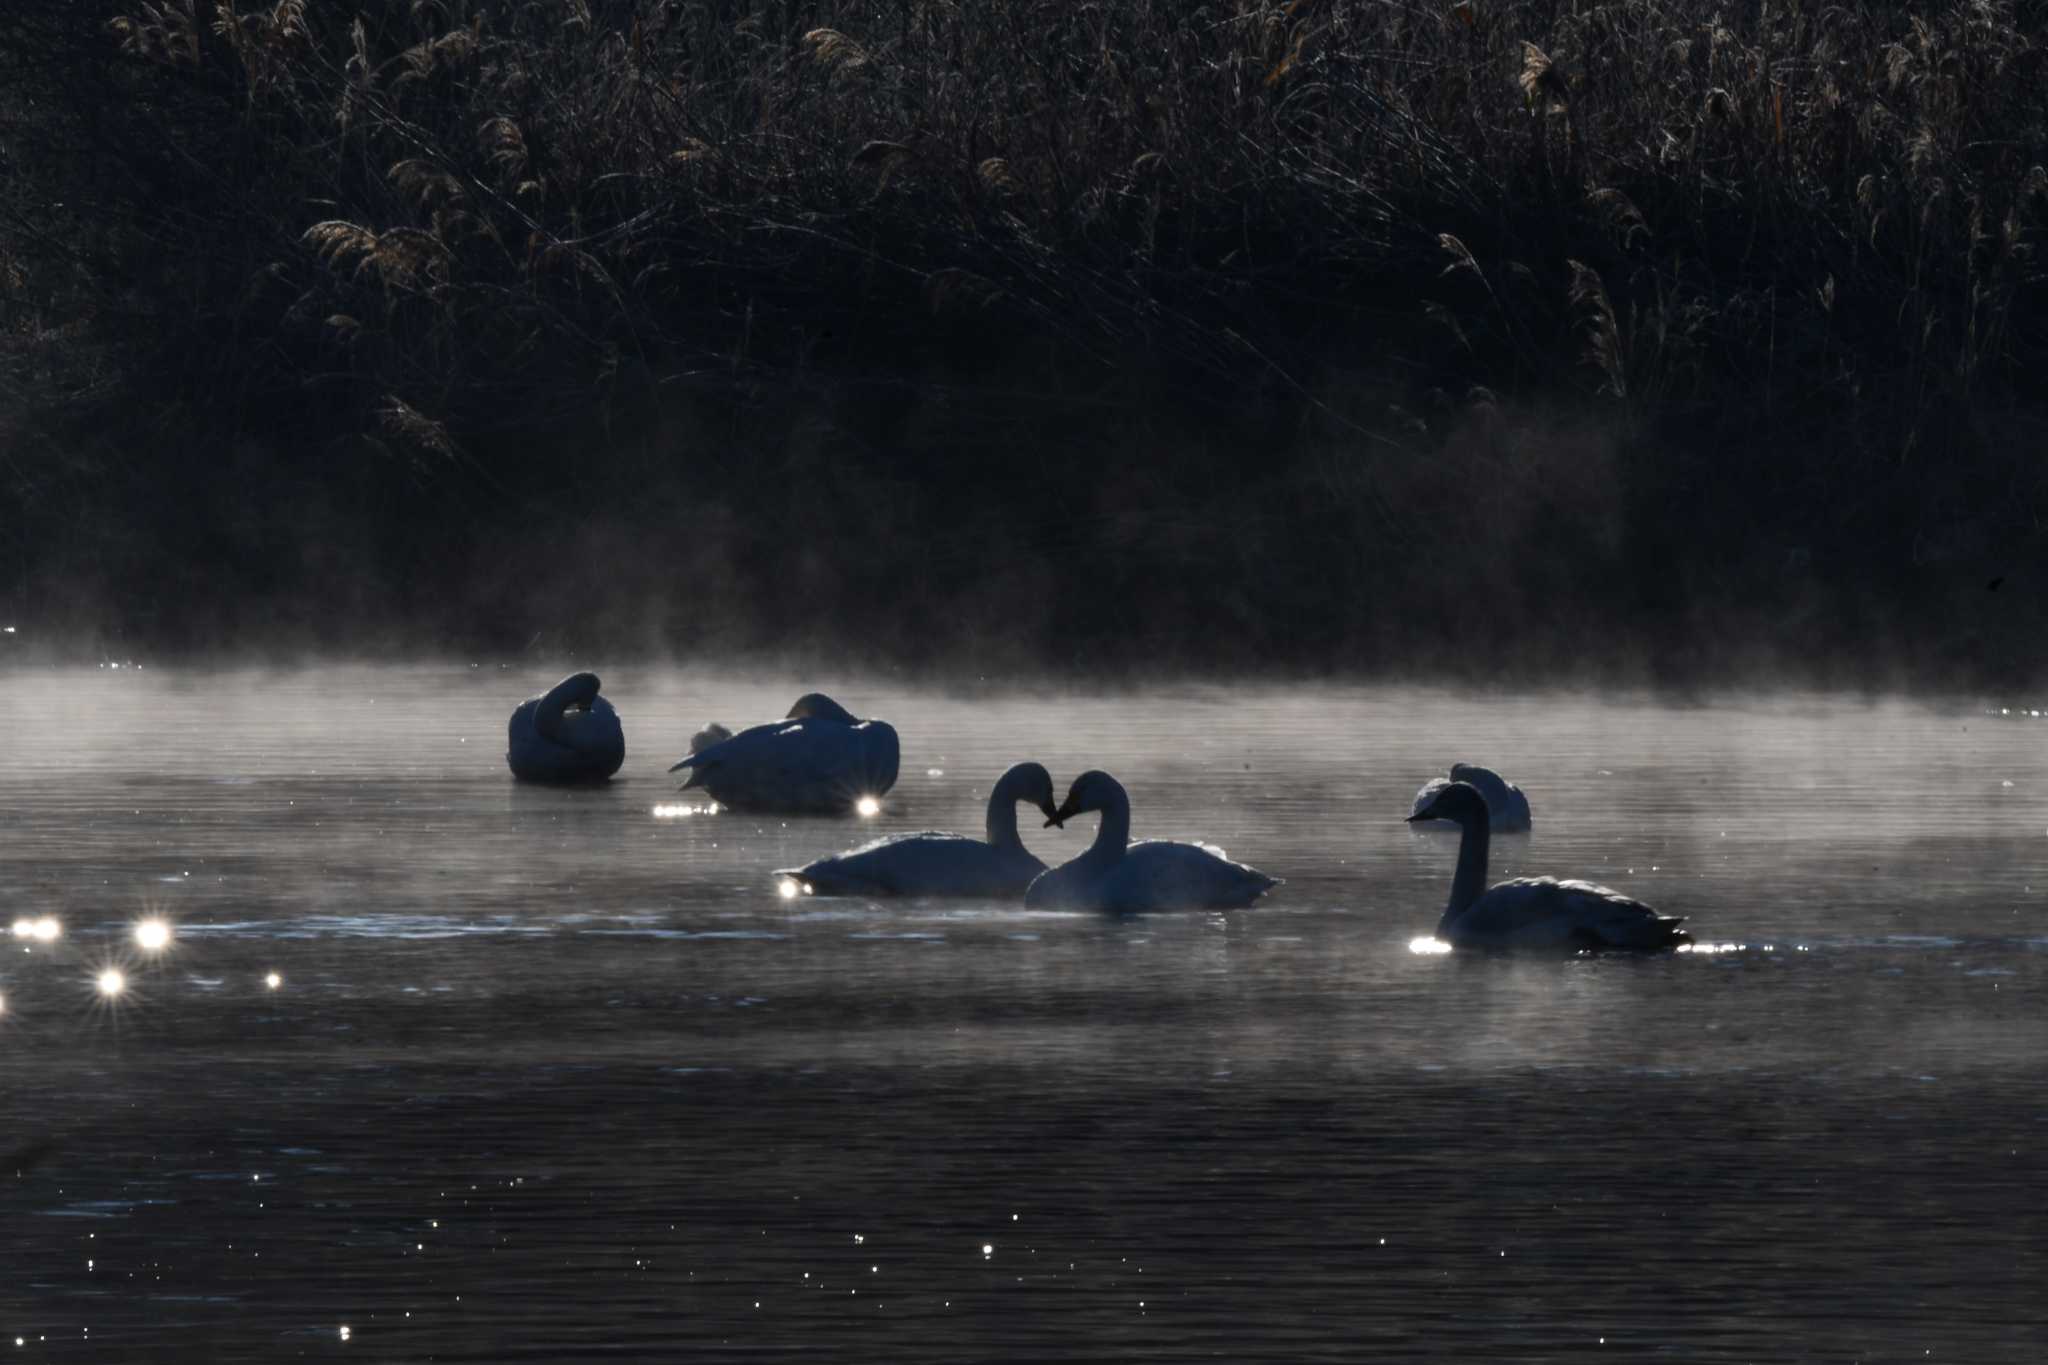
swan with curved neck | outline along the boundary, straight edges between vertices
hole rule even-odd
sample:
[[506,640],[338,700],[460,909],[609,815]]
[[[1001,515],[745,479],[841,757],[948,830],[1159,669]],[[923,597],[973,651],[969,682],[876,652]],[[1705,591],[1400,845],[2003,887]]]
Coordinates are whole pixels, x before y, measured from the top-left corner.
[[1203,845],[1160,840],[1129,843],[1131,812],[1128,794],[1116,779],[1096,769],[1077,777],[1060,807],[1047,818],[1050,826],[1090,811],[1101,813],[1097,835],[1090,848],[1074,859],[1039,876],[1026,891],[1025,905],[1034,908],[1091,909],[1123,914],[1182,909],[1225,909],[1246,907],[1280,881]]
[[1034,761],[1013,765],[999,778],[989,796],[985,820],[985,842],[953,833],[929,832],[896,835],[798,868],[776,870],[784,894],[847,895],[914,897],[1013,898],[1021,896],[1032,880],[1045,870],[1044,864],[1024,847],[1018,832],[1017,805],[1026,801],[1036,806],[1049,817],[1055,815],[1054,790],[1048,770]]
[[599,695],[601,680],[593,672],[580,672],[567,677],[545,693],[520,703],[509,720],[507,761],[515,776],[524,780],[556,783],[602,781],[622,767],[625,751],[621,721],[609,701]]
[[859,720],[821,692],[801,696],[782,720],[754,726],[719,739],[724,727],[710,726],[692,739],[692,752],[669,769],[690,771],[682,789],[701,788],[719,803],[736,809],[794,813],[845,813],[867,798],[879,798],[894,785],[901,755],[896,730],[882,720]]
[[1488,805],[1491,830],[1495,833],[1527,833],[1532,827],[1530,805],[1524,793],[1494,770],[1475,764],[1453,763],[1447,776],[1433,777],[1418,791],[1411,808],[1411,821],[1423,820],[1419,813],[1442,791],[1453,782],[1464,782],[1479,790]]
[[1448,903],[1434,934],[1452,947],[1565,951],[1606,950],[1657,951],[1692,942],[1680,926],[1683,918],[1661,915],[1645,904],[1600,885],[1545,877],[1515,879],[1486,886],[1491,816],[1484,794],[1470,784],[1452,781],[1407,819],[1412,823],[1429,819],[1449,819],[1461,827],[1459,855]]

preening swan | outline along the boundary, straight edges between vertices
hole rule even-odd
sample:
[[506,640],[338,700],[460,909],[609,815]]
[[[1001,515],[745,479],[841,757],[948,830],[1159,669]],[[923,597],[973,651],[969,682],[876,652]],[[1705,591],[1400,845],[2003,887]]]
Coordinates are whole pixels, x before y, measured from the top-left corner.
[[1476,788],[1484,798],[1490,813],[1492,831],[1498,833],[1528,832],[1532,826],[1529,803],[1522,791],[1488,767],[1454,762],[1448,776],[1431,778],[1418,792],[1412,806],[1411,821],[1419,818],[1423,808],[1451,783],[1464,782]]
[[898,773],[899,745],[895,729],[882,721],[857,719],[823,694],[811,693],[799,699],[782,721],[754,726],[717,741],[713,725],[693,739],[693,751],[669,770],[691,770],[683,789],[701,787],[717,802],[736,809],[788,812],[845,812],[864,798],[880,797],[893,786]]
[[1056,815],[1052,780],[1046,769],[1035,761],[1015,764],[998,779],[987,802],[986,842],[953,833],[929,832],[891,836],[837,856],[821,859],[800,868],[777,870],[787,896],[795,890],[816,895],[939,896],[1012,899],[1021,896],[1032,880],[1045,870],[1043,863],[1023,846],[1017,828],[1017,803],[1029,801],[1050,817]]
[[599,781],[610,777],[622,766],[625,750],[621,722],[610,702],[599,696],[600,680],[593,672],[580,672],[567,677],[544,694],[524,701],[515,709],[509,721],[507,761],[516,778],[546,782]]
[[1691,937],[1679,928],[1682,918],[1661,915],[1645,904],[1593,883],[1548,878],[1520,878],[1485,887],[1490,833],[1489,809],[1483,794],[1471,784],[1452,781],[1407,820],[1448,819],[1461,826],[1460,850],[1449,902],[1435,930],[1435,937],[1456,947],[1571,951],[1620,949],[1654,951],[1692,942]]
[[1097,836],[1091,847],[1078,857],[1035,878],[1025,894],[1026,907],[1100,910],[1115,913],[1139,913],[1158,910],[1239,908],[1248,905],[1280,882],[1256,869],[1221,856],[1220,852],[1200,845],[1160,840],[1129,844],[1130,804],[1125,788],[1106,772],[1088,771],[1074,781],[1064,801],[1046,823],[1063,825],[1065,820],[1091,810],[1102,813]]

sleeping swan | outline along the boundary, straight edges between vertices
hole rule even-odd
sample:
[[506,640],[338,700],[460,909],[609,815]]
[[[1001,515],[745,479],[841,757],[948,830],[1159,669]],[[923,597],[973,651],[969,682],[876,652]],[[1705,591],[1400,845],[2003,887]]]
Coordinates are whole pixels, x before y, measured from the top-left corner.
[[669,770],[691,769],[683,790],[701,787],[717,802],[736,809],[805,813],[847,811],[863,798],[879,797],[893,786],[898,773],[899,747],[895,729],[882,721],[858,720],[822,693],[810,693],[799,699],[782,721],[753,726],[720,741],[714,736],[722,727],[710,727],[693,740],[693,751]]
[[1488,767],[1454,762],[1448,776],[1431,778],[1418,792],[1413,803],[1411,820],[1420,818],[1419,813],[1436,795],[1453,782],[1464,782],[1478,789],[1486,801],[1490,813],[1492,833],[1527,833],[1532,827],[1529,803],[1522,791]]
[[1435,937],[1455,947],[1570,951],[1619,949],[1653,951],[1691,943],[1691,936],[1680,929],[1681,918],[1660,915],[1647,905],[1590,882],[1521,877],[1485,888],[1490,833],[1488,804],[1478,788],[1463,782],[1451,782],[1408,821],[1448,819],[1461,825],[1460,850],[1449,903],[1435,930]]
[[1092,846],[1078,857],[1035,878],[1025,894],[1025,905],[1032,908],[1091,909],[1123,914],[1160,910],[1241,908],[1248,905],[1280,882],[1249,866],[1226,859],[1218,851],[1199,845],[1167,841],[1129,843],[1130,805],[1126,791],[1112,776],[1100,771],[1088,771],[1074,781],[1063,803],[1046,822],[1055,825],[1084,812],[1101,811],[1100,829]]
[[507,761],[515,776],[524,780],[548,782],[602,781],[620,769],[625,755],[622,725],[611,703],[599,696],[600,680],[593,672],[579,672],[566,678],[545,693],[520,703],[509,721]]
[[1012,899],[1021,896],[1032,880],[1045,870],[1042,862],[1022,846],[1017,827],[1017,803],[1029,800],[1050,818],[1055,815],[1053,784],[1047,769],[1035,762],[1022,762],[1005,771],[990,793],[986,816],[986,842],[951,833],[929,832],[890,836],[838,856],[821,859],[800,868],[777,870],[784,894],[895,896],[935,896]]

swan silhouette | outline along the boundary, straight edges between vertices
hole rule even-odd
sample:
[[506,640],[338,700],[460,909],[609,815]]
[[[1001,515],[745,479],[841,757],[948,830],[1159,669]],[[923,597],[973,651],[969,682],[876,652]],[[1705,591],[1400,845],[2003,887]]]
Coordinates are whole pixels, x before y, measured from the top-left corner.
[[625,751],[622,726],[614,707],[599,695],[600,679],[592,672],[580,672],[567,677],[545,693],[520,703],[509,720],[507,761],[514,775],[523,780],[558,783],[602,781],[616,772],[623,763]]
[[1078,857],[1037,877],[1026,890],[1025,905],[1032,908],[1090,909],[1125,914],[1159,910],[1240,908],[1249,905],[1280,881],[1251,867],[1228,859],[1219,851],[1202,845],[1160,840],[1129,843],[1130,803],[1126,789],[1109,774],[1095,769],[1079,776],[1047,823],[1053,826],[1084,812],[1099,811],[1102,817],[1095,842]]
[[1576,951],[1625,950],[1654,951],[1691,943],[1691,936],[1679,928],[1683,918],[1661,915],[1647,905],[1602,886],[1582,881],[1560,881],[1549,877],[1512,879],[1486,888],[1491,815],[1484,795],[1471,784],[1452,781],[1407,820],[1411,823],[1428,819],[1449,819],[1461,827],[1460,849],[1449,902],[1435,930],[1435,937],[1458,948]]
[[893,786],[898,773],[899,743],[895,729],[883,721],[858,719],[820,692],[801,697],[782,721],[753,726],[719,741],[720,726],[708,727],[693,739],[693,752],[671,767],[669,771],[690,770],[682,789],[702,788],[717,802],[736,809],[798,813],[844,812],[864,798],[881,796]]
[[987,801],[986,842],[953,833],[927,832],[890,836],[836,856],[820,859],[799,868],[776,870],[785,894],[850,895],[915,897],[1012,898],[1021,896],[1032,880],[1045,870],[1043,863],[1023,846],[1017,828],[1017,803],[1029,801],[1050,817],[1055,814],[1053,782],[1045,767],[1035,762],[1022,762],[1008,769],[997,781]]
[[1448,775],[1431,778],[1416,794],[1412,807],[1411,821],[1420,818],[1420,813],[1433,798],[1453,782],[1464,782],[1478,789],[1488,805],[1492,833],[1526,833],[1533,827],[1529,803],[1523,792],[1492,769],[1473,764],[1453,763]]

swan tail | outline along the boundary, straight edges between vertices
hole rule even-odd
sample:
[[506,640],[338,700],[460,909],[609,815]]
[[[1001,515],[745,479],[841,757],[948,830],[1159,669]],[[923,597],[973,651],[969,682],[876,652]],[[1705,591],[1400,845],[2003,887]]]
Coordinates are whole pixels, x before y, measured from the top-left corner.
[[688,768],[688,776],[679,789],[685,791],[704,785],[709,776],[709,765],[699,766],[697,762],[699,755],[692,755],[671,766],[668,771],[672,773]]

